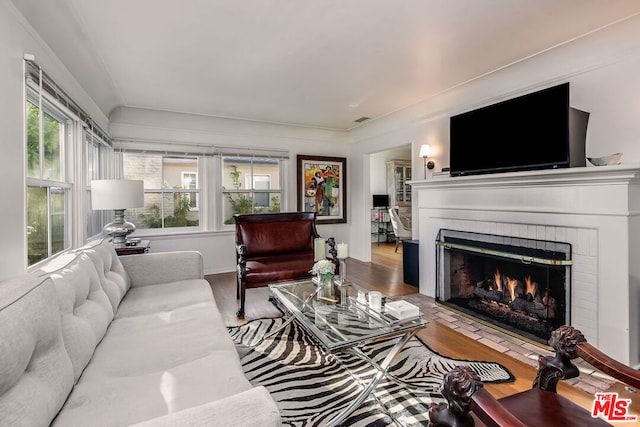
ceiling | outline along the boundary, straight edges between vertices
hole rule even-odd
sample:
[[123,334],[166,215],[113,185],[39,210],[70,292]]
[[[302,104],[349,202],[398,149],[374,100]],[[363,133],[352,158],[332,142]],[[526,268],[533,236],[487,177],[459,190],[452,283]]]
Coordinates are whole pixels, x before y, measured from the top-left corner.
[[448,89],[640,12],[640,0],[347,0],[47,0],[11,0],[107,116],[120,105],[340,130],[347,130],[359,125],[354,121],[362,117],[379,118],[433,96]]

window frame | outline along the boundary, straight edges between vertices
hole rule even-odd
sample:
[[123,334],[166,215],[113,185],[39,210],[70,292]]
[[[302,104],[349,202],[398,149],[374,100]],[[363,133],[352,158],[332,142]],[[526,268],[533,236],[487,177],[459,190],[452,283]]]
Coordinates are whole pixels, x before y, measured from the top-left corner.
[[[175,154],[157,150],[145,150],[143,153],[136,150],[123,150],[120,157],[122,176],[124,179],[128,179],[125,173],[125,158],[127,154],[151,156],[159,157],[162,165],[161,170],[160,182],[162,183],[160,188],[149,188],[145,183],[144,192],[145,196],[149,194],[159,194],[162,200],[159,207],[160,211],[160,215],[161,227],[137,227],[137,234],[151,236],[156,235],[179,234],[191,234],[206,231],[206,221],[202,220],[206,214],[206,210],[199,208],[189,210],[198,213],[198,225],[191,226],[169,227],[165,227],[164,199],[165,195],[185,194],[190,197],[191,194],[196,193],[196,201],[202,200],[203,189],[200,181],[202,164],[202,160],[200,156],[187,154]],[[195,189],[186,189],[182,188],[182,171],[180,171],[180,188],[165,187],[165,164],[164,162],[166,158],[185,159],[192,159],[196,161],[197,171],[195,172],[197,180]],[[129,221],[134,222],[138,222],[139,216],[135,218],[125,210],[125,218]],[[145,207],[141,209],[147,209],[145,197]],[[145,179],[140,177],[135,177],[135,179]]]
[[[181,171],[181,183],[183,189],[192,190],[191,188],[185,186],[185,177],[191,175],[195,178],[189,181],[195,183],[195,190],[199,190],[198,179],[198,172],[185,171]],[[190,206],[192,210],[196,211],[200,211],[200,192],[194,191],[188,193],[190,204],[193,203],[193,206]],[[195,201],[191,200],[191,194],[195,193]]]
[[[27,85],[23,104],[25,121],[24,125],[25,131],[25,153],[27,153],[29,142],[27,136],[28,118],[27,103],[34,105],[38,110],[38,177],[30,176],[28,153],[25,157],[25,200],[26,248],[25,259],[27,268],[30,269],[34,267],[59,253],[74,247],[75,221],[73,208],[76,197],[73,186],[74,158],[73,154],[76,131],[75,123],[77,119],[74,114],[60,105],[52,97]],[[29,189],[46,188],[46,256],[32,263],[28,260],[31,247],[29,240],[30,231],[29,218]],[[46,159],[44,155],[45,151],[44,130],[43,120],[45,116],[49,116],[61,124],[59,143],[59,158],[60,164],[59,179],[44,178]],[[52,228],[53,217],[56,213],[52,211],[58,189],[62,191],[63,196],[62,211],[63,216],[62,247],[58,250],[54,250],[53,232]]]
[[[195,157],[198,161],[198,169],[197,174],[199,191],[197,195],[198,199],[197,203],[200,213],[199,227],[138,228],[134,234],[139,237],[220,233],[228,233],[233,230],[234,224],[225,224],[224,207],[224,199],[223,188],[225,181],[223,176],[224,172],[223,157],[234,157],[276,160],[278,165],[278,177],[271,175],[272,183],[277,180],[279,189],[255,190],[266,193],[279,193],[280,211],[285,212],[288,204],[287,197],[289,190],[286,180],[289,156],[288,152],[280,150],[270,150],[262,148],[246,148],[215,146],[207,144],[174,141],[115,139],[114,146],[116,161],[117,176],[124,177],[123,173],[126,154],[140,153],[163,156],[176,157]],[[194,189],[174,189],[173,192],[193,193]],[[145,187],[145,194],[149,191]]]
[[[256,194],[267,194],[278,193],[280,206],[278,212],[285,212],[284,204],[286,192],[284,178],[285,158],[256,155],[236,154],[220,154],[219,169],[220,184],[216,190],[220,195],[219,199],[220,203],[218,209],[220,220],[220,229],[228,229],[233,227],[233,223],[229,222],[225,214],[225,200],[226,194],[248,194],[252,201],[252,213],[267,213],[269,212],[256,212],[255,208],[268,209],[270,206],[258,206],[253,202]],[[225,181],[224,177],[225,169],[225,159],[241,159],[246,162],[250,162],[250,176],[244,178],[245,186],[248,177],[251,183],[251,188],[225,188],[223,184]],[[254,173],[254,165],[261,160],[272,160],[277,164],[278,172],[278,188],[260,189],[255,188],[255,176],[266,175],[262,173]],[[272,180],[270,178],[269,182],[271,187]],[[270,195],[267,199],[271,200]]]
[[[93,129],[87,127],[83,129],[82,135],[83,143],[82,142],[83,151],[82,155],[84,172],[83,203],[82,215],[83,219],[83,233],[85,242],[101,236],[104,225],[109,222],[110,212],[103,210],[93,210],[91,204],[91,180],[109,179],[112,175],[110,166],[111,164],[113,151],[108,142],[94,132]],[[90,158],[92,152],[97,153],[97,158]],[[95,226],[95,230],[92,224],[95,217],[97,220]],[[89,165],[93,163],[93,168]]]

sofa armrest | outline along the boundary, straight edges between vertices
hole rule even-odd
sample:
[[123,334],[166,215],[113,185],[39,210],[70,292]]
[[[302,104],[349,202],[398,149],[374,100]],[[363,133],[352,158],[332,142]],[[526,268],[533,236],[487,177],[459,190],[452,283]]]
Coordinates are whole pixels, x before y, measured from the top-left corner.
[[181,251],[177,252],[170,252],[152,253],[124,256],[119,258],[131,280],[131,287],[168,283],[181,280],[200,279],[204,278],[203,267],[203,259],[201,253],[194,251]]
[[238,426],[236,427],[252,426],[277,427],[281,426],[281,420],[277,406],[265,388],[260,386],[238,394],[222,399],[173,413],[136,424],[132,427],[216,426],[225,427]]

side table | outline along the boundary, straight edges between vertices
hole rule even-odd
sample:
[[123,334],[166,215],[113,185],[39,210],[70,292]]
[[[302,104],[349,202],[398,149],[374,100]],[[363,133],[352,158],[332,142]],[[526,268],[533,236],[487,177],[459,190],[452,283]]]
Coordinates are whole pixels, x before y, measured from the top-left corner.
[[147,253],[150,248],[150,240],[142,240],[133,245],[130,244],[126,246],[122,245],[114,248],[119,257],[120,256],[136,254],[140,254]]

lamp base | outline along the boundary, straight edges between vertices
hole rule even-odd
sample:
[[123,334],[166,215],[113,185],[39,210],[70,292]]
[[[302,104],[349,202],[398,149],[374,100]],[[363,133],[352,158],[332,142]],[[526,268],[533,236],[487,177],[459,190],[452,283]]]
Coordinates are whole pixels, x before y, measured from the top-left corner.
[[103,233],[111,237],[111,243],[114,245],[126,245],[126,237],[133,232],[136,228],[134,224],[124,220],[124,209],[114,209],[114,221],[104,226]]

